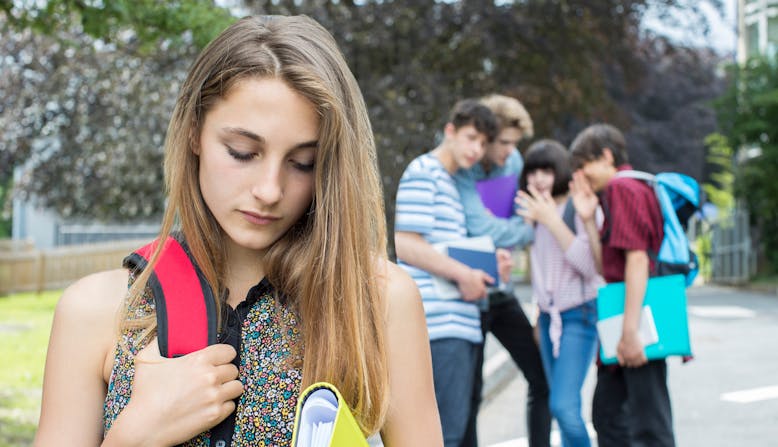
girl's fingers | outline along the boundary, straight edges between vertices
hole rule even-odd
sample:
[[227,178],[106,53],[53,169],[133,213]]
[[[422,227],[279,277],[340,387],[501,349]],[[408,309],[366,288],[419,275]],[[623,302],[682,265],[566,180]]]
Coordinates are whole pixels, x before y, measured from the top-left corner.
[[522,196],[515,199],[515,203],[519,205],[520,207],[525,208],[527,209],[532,208],[535,203],[534,199],[530,198],[531,197],[524,195],[526,196]]
[[225,383],[232,380],[236,379],[238,376],[238,369],[233,363],[229,363],[216,366],[216,377],[221,383]]
[[222,384],[221,388],[222,396],[227,400],[231,401],[236,398],[240,396],[244,391],[244,387],[242,382],[238,380],[232,380]]
[[197,355],[210,364],[216,365],[229,364],[237,354],[235,350],[231,345],[223,344],[214,344],[188,355]]

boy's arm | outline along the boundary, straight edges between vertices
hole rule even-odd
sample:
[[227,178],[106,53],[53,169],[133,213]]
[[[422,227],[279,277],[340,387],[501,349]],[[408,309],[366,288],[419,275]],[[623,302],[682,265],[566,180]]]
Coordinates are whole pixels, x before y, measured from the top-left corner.
[[639,322],[649,275],[649,258],[646,251],[640,250],[626,250],[625,280],[625,303],[622,336],[617,348],[617,357],[620,365],[628,367],[638,367],[647,363],[643,345],[638,334]]
[[418,233],[403,231],[395,231],[395,251],[399,260],[434,275],[449,279],[457,283],[463,299],[470,301],[481,299],[486,296],[486,288],[485,283],[494,283],[495,279],[480,270],[473,269],[462,263],[439,252]]
[[532,226],[527,224],[521,216],[515,215],[508,218],[497,217],[490,213],[483,203],[476,187],[476,179],[469,173],[459,172],[456,177],[456,182],[465,214],[467,231],[470,236],[481,236],[486,235],[491,236],[496,246],[502,248],[523,247],[533,242],[534,234]]

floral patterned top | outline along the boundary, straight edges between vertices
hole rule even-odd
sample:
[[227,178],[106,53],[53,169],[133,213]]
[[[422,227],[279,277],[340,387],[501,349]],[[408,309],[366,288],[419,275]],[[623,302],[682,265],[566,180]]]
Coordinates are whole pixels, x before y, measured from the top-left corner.
[[[235,310],[224,304],[223,328],[218,340],[233,345],[238,353],[235,361],[239,371],[239,380],[244,384],[244,393],[240,396],[234,416],[234,428],[231,441],[232,447],[249,446],[290,446],[297,398],[300,392],[302,356],[301,341],[294,312],[277,299],[274,290],[268,281],[264,280],[249,291],[247,298]],[[104,432],[108,433],[114,420],[129,402],[134,374],[134,357],[145,345],[138,330],[126,330],[117,344],[112,371],[104,404]],[[155,310],[152,292],[147,289],[140,304],[130,309],[130,314],[137,317],[154,314]],[[205,432],[185,443],[184,446],[211,446],[211,432]],[[212,443],[217,447],[226,447],[229,443],[222,441]]]

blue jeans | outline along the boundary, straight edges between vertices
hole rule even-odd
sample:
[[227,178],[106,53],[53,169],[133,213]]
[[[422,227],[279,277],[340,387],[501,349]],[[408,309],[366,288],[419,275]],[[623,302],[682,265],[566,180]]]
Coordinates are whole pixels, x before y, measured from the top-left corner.
[[434,387],[443,433],[445,447],[459,447],[463,440],[471,411],[471,395],[473,388],[477,356],[480,345],[461,339],[447,338],[430,341],[432,360]]
[[550,388],[550,410],[559,425],[563,447],[589,447],[591,444],[581,412],[581,389],[587,373],[596,353],[598,338],[596,328],[597,315],[596,300],[590,300],[577,307],[568,310],[561,313],[563,331],[560,343],[559,356],[554,359],[552,345],[549,333],[550,318],[549,314],[542,312],[539,318],[540,344],[541,356]]

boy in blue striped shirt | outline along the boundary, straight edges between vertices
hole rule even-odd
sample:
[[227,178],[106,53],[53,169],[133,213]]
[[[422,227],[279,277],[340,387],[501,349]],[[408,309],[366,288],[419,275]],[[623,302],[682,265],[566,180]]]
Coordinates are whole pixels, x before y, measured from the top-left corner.
[[[487,297],[487,285],[494,284],[496,280],[481,270],[473,269],[435,250],[432,244],[466,238],[467,232],[463,206],[452,175],[459,169],[467,169],[479,162],[485,152],[486,145],[494,139],[497,131],[496,119],[491,111],[477,100],[462,100],[455,105],[445,126],[443,141],[434,149],[417,157],[407,166],[399,183],[396,201],[395,230],[395,246],[398,264],[408,271],[419,287],[425,311],[431,346],[435,390],[446,447],[458,447],[462,442],[471,409],[470,397],[473,387],[474,375],[479,349],[483,341],[480,323],[480,311],[476,301]],[[432,274],[449,279],[457,285],[460,295],[459,299],[442,299],[436,294]]]

